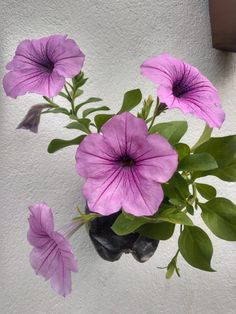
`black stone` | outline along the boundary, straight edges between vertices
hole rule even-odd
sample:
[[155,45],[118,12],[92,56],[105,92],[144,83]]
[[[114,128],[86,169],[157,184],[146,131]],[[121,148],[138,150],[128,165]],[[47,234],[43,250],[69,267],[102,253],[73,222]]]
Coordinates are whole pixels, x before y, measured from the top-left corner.
[[[123,253],[132,253],[133,257],[138,261],[142,263],[148,260],[154,253],[158,245],[159,241],[148,238],[142,236],[137,233],[132,233],[128,235],[124,236],[119,236],[114,233],[111,228],[112,225],[121,212],[119,212],[108,216],[97,217],[88,225],[89,235],[91,240],[98,254],[105,260],[113,262],[119,260]],[[85,212],[89,213],[89,209],[87,207]]]
[[158,240],[151,239],[143,236],[139,236],[139,237],[134,243],[132,249],[132,254],[134,258],[138,261],[142,263],[145,262],[151,258],[155,252],[158,246],[159,242]]

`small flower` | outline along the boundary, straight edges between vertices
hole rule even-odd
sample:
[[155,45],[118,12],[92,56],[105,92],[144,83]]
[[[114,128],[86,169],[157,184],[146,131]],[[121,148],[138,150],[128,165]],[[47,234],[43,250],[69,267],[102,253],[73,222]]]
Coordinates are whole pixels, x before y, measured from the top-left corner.
[[83,191],[90,210],[105,215],[109,215],[118,211],[122,208],[126,212],[137,216],[148,215],[152,215],[158,210],[159,206],[163,199],[163,193],[161,184],[169,180],[174,173],[177,167],[177,153],[166,140],[162,136],[154,134],[148,135],[146,123],[141,119],[135,117],[129,113],[123,113],[112,118],[102,127],[101,134],[89,134],[83,141],[78,148],[76,155],[76,165],[78,173],[87,179]]
[[10,97],[15,98],[28,92],[33,93],[37,93],[50,98],[57,95],[61,90],[65,82],[65,78],[71,78],[79,73],[83,65],[85,56],[75,42],[71,39],[67,39],[67,36],[57,35],[54,35],[34,40],[25,40],[20,43],[17,48],[13,60],[7,64],[6,69],[10,71],[5,76],[3,80],[3,86],[6,93]]
[[40,121],[41,114],[42,110],[47,108],[51,108],[51,105],[47,104],[39,104],[32,106],[24,118],[17,127],[17,129],[25,129],[29,130],[34,133],[36,133],[38,132],[38,128]]
[[174,58],[168,54],[162,54],[161,56],[155,57],[144,62],[141,66],[141,73],[150,79],[155,83],[159,85],[158,94],[160,101],[166,104],[168,108],[179,108],[185,113],[189,113],[206,121],[210,127],[220,127],[224,121],[225,115],[220,106],[220,100],[216,89],[207,78],[200,73],[198,69],[180,60]]
[[66,229],[68,230],[64,234],[54,231],[54,226],[52,210],[45,203],[42,203],[31,206],[30,209],[28,239],[29,243],[34,247],[30,255],[30,261],[31,265],[37,274],[42,276],[46,280],[50,279],[52,288],[58,293],[64,296],[68,295],[71,291],[71,272],[77,272],[78,270],[77,263],[72,251],[70,244],[65,237],[69,236],[80,227],[79,222],[75,223],[71,223]]

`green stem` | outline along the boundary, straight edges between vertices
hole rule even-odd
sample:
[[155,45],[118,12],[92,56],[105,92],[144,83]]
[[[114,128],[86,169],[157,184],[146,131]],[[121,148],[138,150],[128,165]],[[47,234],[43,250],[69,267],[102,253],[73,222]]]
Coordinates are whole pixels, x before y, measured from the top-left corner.
[[210,139],[213,129],[214,128],[211,128],[206,124],[202,134],[201,135],[199,139],[194,145],[191,149],[191,152],[194,152],[195,149],[205,142]]
[[[66,84],[64,86],[64,87],[68,96],[70,100],[71,105],[72,113],[76,118],[77,115],[76,114],[74,100],[74,96],[72,95],[71,97],[71,95],[66,85]],[[71,86],[67,81],[66,83],[68,84]],[[74,95],[73,89],[72,92]]]
[[160,98],[157,98],[157,102],[155,107],[152,119],[148,129],[149,132],[152,127],[158,114],[158,109],[160,104],[159,99]]
[[178,253],[179,255],[180,250],[178,249],[172,260],[176,260],[175,261],[177,260]]
[[42,97],[54,108],[57,108],[60,107],[49,98],[45,96]]

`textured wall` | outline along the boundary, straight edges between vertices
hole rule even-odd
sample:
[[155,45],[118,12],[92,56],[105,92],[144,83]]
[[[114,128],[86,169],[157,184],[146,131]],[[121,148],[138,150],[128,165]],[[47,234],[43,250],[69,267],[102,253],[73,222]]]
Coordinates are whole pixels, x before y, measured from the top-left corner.
[[[40,100],[39,96],[27,95],[16,100],[8,99],[1,88],[0,125],[0,198],[1,202],[0,217],[1,248],[0,265],[1,284],[0,305],[0,313],[35,314],[74,313],[89,314],[131,313],[140,314],[203,314],[235,314],[235,305],[236,271],[235,266],[236,248],[234,243],[226,242],[211,236],[214,243],[213,267],[218,271],[214,273],[201,272],[190,267],[180,257],[181,279],[165,280],[164,272],[155,267],[166,265],[175,252],[177,244],[177,233],[175,238],[161,243],[154,257],[147,264],[139,264],[130,256],[124,256],[119,262],[111,263],[105,262],[97,256],[84,229],[73,237],[73,246],[79,260],[80,270],[78,274],[73,275],[73,293],[65,299],[56,295],[42,279],[35,276],[28,262],[30,247],[26,241],[28,204],[44,200],[55,209],[56,223],[58,227],[75,215],[75,205],[85,205],[81,193],[82,179],[77,176],[74,167],[74,147],[68,148],[50,156],[46,150],[48,142],[55,137],[69,138],[75,136],[72,131],[61,129],[65,122],[60,116],[43,116],[39,134],[34,135],[26,131],[16,131],[15,128],[29,107]],[[200,68],[214,83],[218,87],[227,116],[221,135],[236,133],[236,80],[235,55],[212,50],[211,45],[207,0],[101,0],[79,0],[75,1],[49,0],[0,0],[1,56],[1,78],[4,72],[4,65],[12,56],[16,46],[22,39],[40,37],[55,33],[68,34],[77,41],[86,55],[85,73],[90,77],[84,97],[91,96],[103,97],[105,103],[116,109],[125,90],[137,87],[141,87],[145,95],[154,92],[153,84],[139,75],[139,65],[147,58],[165,51],[182,58]],[[187,116],[191,130],[186,138],[187,143],[193,143],[201,131],[203,123]],[[210,179],[217,184],[219,193],[236,201],[235,185]],[[161,119],[173,119],[182,118],[181,112],[171,111]]]

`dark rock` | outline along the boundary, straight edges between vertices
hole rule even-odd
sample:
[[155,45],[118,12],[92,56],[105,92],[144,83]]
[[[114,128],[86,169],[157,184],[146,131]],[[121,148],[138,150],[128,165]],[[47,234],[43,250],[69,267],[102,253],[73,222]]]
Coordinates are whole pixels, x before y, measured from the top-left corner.
[[[124,236],[119,236],[114,233],[111,228],[112,225],[118,216],[119,216],[120,212],[107,216],[104,216],[96,218],[90,223],[88,227],[89,233],[90,238],[98,254],[105,260],[113,262],[114,261],[119,260],[123,253],[132,253],[132,254],[136,260],[142,263],[148,260],[154,253],[158,245],[159,241],[155,240],[145,237],[141,236],[137,233],[132,233],[128,235]],[[85,212],[89,213],[88,207]]]
[[146,237],[140,236],[134,243],[132,249],[132,254],[134,258],[138,261],[142,263],[145,262],[150,259],[155,252],[160,241],[152,239]]

